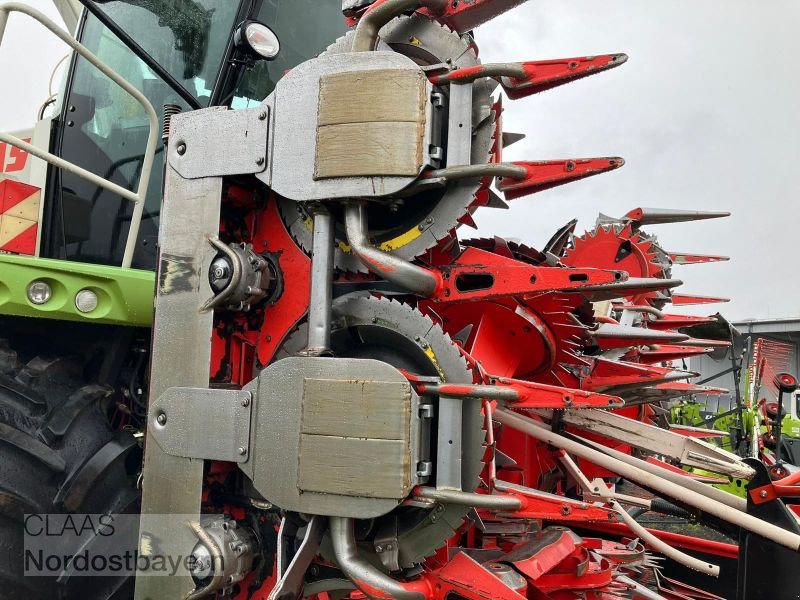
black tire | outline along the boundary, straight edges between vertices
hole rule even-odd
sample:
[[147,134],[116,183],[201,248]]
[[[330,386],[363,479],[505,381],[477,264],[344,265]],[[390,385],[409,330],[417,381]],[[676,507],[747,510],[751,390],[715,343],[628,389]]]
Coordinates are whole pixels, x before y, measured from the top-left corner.
[[119,599],[132,597],[132,578],[126,575],[115,577],[74,577],[58,583],[53,577],[24,577],[24,514],[115,514],[137,511],[138,495],[126,461],[137,461],[138,447],[132,434],[112,431],[106,412],[108,401],[113,395],[113,389],[85,381],[81,360],[70,357],[37,357],[24,361],[7,341],[0,340],[0,599]]

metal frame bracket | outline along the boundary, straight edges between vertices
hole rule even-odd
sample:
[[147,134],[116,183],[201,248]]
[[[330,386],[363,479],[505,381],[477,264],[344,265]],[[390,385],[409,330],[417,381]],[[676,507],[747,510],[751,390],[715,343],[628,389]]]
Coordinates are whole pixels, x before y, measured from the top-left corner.
[[253,394],[245,390],[208,389],[183,387],[174,387],[166,390],[152,405],[150,410],[149,425],[153,438],[167,454],[181,457],[242,463],[249,459],[249,447]]

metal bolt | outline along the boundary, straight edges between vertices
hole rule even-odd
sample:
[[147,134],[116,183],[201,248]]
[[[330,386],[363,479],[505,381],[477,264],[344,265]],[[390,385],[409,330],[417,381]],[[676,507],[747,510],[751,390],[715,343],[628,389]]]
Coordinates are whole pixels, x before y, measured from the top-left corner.
[[162,426],[166,424],[167,420],[167,418],[166,414],[162,412],[163,413],[158,414],[157,419],[158,424],[162,425]]
[[570,506],[566,505],[562,505],[561,510],[562,515],[567,515],[571,514],[572,510]]
[[186,144],[184,143],[179,143],[177,146],[176,151],[180,156],[184,155],[187,149]]
[[256,159],[256,163],[258,166],[262,166],[263,165],[265,161],[264,157],[260,157]]
[[241,406],[244,407],[248,407],[250,404],[250,396],[248,393],[248,395],[241,399]]
[[267,118],[267,114],[266,111],[262,111],[258,116],[259,120],[264,120]]
[[243,456],[247,454],[247,449],[244,447],[239,447],[238,450],[239,455]]
[[769,493],[765,490],[761,490],[759,494],[760,497],[763,498],[767,498],[768,494]]
[[383,552],[383,547],[379,545],[378,544],[375,548],[376,552],[380,553]]

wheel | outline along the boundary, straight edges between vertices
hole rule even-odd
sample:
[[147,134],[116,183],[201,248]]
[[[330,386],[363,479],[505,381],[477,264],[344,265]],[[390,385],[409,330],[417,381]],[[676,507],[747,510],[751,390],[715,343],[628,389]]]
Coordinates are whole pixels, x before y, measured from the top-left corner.
[[[29,599],[103,599],[132,597],[133,579],[127,574],[111,577],[63,577],[58,582],[54,576],[36,577],[24,576],[24,520],[26,514],[71,514],[112,515],[138,511],[138,496],[134,479],[128,471],[127,461],[138,459],[138,445],[130,433],[112,431],[106,412],[107,405],[114,392],[110,387],[88,382],[84,376],[82,362],[77,358],[61,356],[54,357],[40,356],[25,361],[8,341],[0,340],[0,598]],[[135,538],[129,547],[136,549]]]

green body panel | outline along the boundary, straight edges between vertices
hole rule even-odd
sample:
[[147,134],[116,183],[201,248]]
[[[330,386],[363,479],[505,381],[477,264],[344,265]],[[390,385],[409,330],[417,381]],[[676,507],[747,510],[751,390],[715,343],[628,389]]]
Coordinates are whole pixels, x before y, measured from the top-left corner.
[[[0,315],[7,315],[82,322],[144,327],[150,327],[153,319],[153,298],[155,286],[155,273],[148,271],[4,254],[0,254]],[[33,304],[27,299],[27,288],[33,281],[46,281],[52,289],[52,297],[46,304],[38,306]],[[75,306],[75,295],[83,289],[91,289],[98,297],[98,306],[91,313],[81,313]]]
[[800,419],[797,418],[791,415],[787,415],[783,418],[781,430],[782,436],[796,438],[800,438]]

